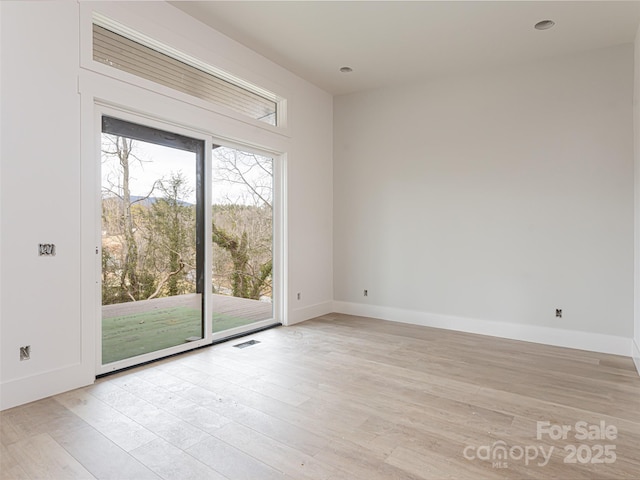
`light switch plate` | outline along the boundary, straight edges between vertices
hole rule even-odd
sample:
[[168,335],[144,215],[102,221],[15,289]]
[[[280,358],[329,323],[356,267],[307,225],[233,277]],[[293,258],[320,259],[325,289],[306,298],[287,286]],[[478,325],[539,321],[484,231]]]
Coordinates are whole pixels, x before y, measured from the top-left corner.
[[49,243],[43,243],[39,244],[39,256],[55,256],[56,252],[56,248],[55,244]]

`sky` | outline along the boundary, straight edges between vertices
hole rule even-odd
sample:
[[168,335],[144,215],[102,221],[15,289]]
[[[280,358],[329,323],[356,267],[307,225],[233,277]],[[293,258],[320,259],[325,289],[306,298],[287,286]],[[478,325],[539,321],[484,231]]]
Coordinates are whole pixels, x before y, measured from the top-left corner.
[[[130,162],[130,187],[131,195],[143,197],[149,195],[156,180],[161,178],[168,179],[174,174],[181,173],[187,182],[188,195],[181,199],[182,201],[195,204],[196,200],[196,157],[194,153],[154,144],[135,140],[133,153],[140,161]],[[216,156],[218,152],[214,149],[212,203],[229,203],[229,199],[237,199],[238,203],[249,203],[240,199],[246,198],[245,187],[214,180],[217,176],[216,169]],[[120,169],[117,157],[113,156],[103,156],[101,176],[103,188],[119,183]],[[162,197],[162,192],[156,188],[151,196]]]

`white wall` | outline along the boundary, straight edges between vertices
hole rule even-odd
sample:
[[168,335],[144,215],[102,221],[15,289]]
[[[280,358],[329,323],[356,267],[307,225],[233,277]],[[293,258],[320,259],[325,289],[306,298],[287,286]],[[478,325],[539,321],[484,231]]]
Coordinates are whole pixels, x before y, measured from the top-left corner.
[[635,150],[635,258],[635,290],[634,288],[635,302],[634,343],[633,355],[637,370],[640,374],[640,25],[635,40],[635,67],[634,90],[634,128]]
[[[19,390],[27,399],[38,392],[43,381],[55,383],[54,391],[74,387],[76,378],[86,380],[86,370],[82,366],[81,324],[79,295],[80,285],[80,223],[80,100],[77,89],[78,51],[78,5],[71,2],[61,3],[2,2],[1,28],[2,88],[1,95],[2,139],[1,154],[2,168],[1,255],[2,259],[1,324],[1,370],[3,407],[6,393]],[[57,256],[49,258],[37,256],[39,243],[56,243]],[[32,345],[32,360],[19,362],[19,346]]]
[[[131,97],[138,106],[153,105],[157,111],[170,110],[179,118],[200,118],[222,136],[258,146],[275,146],[286,153],[288,193],[288,302],[285,307],[290,324],[332,311],[332,101],[331,96],[166,4],[159,2],[32,2],[0,2],[2,45],[1,98],[1,158],[2,162],[1,215],[1,333],[0,408],[6,408],[93,382],[96,367],[96,340],[99,318],[92,307],[95,276],[91,266],[95,259],[95,219],[91,217],[92,207],[80,203],[87,198],[86,167],[96,161],[89,145],[92,141],[92,106],[94,93],[107,100]],[[281,95],[288,99],[289,128],[281,133],[183,102],[185,96],[155,93],[103,72],[106,67],[87,70],[87,36],[90,32],[91,9],[98,9],[145,28],[145,33]],[[37,244],[43,242],[56,242],[58,254],[52,258],[37,257]],[[30,344],[33,358],[25,362],[19,362],[19,346]],[[294,298],[297,292],[303,292],[300,302]]]
[[[633,132],[632,127],[633,45],[625,45],[562,58],[413,85],[334,98],[334,301],[337,311],[575,347],[630,354],[633,331]],[[555,308],[563,308],[563,319],[555,319]]]

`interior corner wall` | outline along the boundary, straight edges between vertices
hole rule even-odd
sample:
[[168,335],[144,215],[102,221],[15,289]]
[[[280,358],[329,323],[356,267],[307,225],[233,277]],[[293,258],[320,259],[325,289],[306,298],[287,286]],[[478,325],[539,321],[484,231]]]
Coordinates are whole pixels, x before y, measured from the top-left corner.
[[[395,88],[388,88],[334,98],[334,303],[336,311],[558,345],[630,355],[633,332],[633,204],[634,200],[632,100],[633,90],[633,45],[628,44],[595,51]],[[562,309],[562,318],[556,318],[556,309]]]
[[[86,314],[89,301],[99,274],[91,275],[97,234],[82,216],[93,207],[79,205],[87,188],[81,181],[81,166],[98,160],[84,154],[92,118],[84,118],[88,78],[93,80],[105,90],[120,91],[125,85],[116,78],[87,69],[80,58],[89,48],[81,42],[83,31],[90,31],[88,11],[98,8],[116,12],[127,21],[144,22],[166,42],[179,41],[198,50],[198,58],[228,60],[221,68],[248,80],[263,79],[287,99],[289,127],[286,132],[269,132],[286,145],[287,221],[288,276],[286,313],[290,324],[332,311],[333,292],[332,211],[332,96],[164,2],[134,2],[0,1],[0,6],[1,36],[1,198],[0,281],[2,285],[0,305],[0,410],[92,383],[96,372],[96,335],[100,333],[99,314]],[[256,146],[266,134],[261,127],[206,110],[207,119],[215,119],[205,127],[214,131],[217,125],[254,138],[232,137]],[[55,257],[38,257],[38,243],[55,243]],[[19,361],[19,346],[31,345],[31,360]],[[183,102],[178,110],[197,107]],[[167,102],[182,102],[166,93]],[[295,292],[303,292],[300,301],[295,298]],[[125,86],[134,89],[134,81]]]
[[635,309],[634,332],[633,355],[637,371],[640,375],[640,25],[635,40],[635,66],[634,89],[634,129],[635,151],[635,256],[635,286],[634,290],[635,302]]

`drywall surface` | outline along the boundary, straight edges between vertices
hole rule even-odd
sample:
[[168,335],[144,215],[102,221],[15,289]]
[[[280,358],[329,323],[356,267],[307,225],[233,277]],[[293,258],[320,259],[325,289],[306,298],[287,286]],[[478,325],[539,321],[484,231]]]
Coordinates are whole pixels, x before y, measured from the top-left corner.
[[[78,46],[78,5],[70,2],[2,2],[1,48],[2,64],[2,143],[1,150],[2,172],[2,224],[1,361],[2,395],[10,389],[9,382],[29,399],[45,382],[51,382],[51,392],[75,386],[74,379],[88,382],[87,370],[82,368],[82,355],[80,301],[80,99],[77,88]],[[55,243],[57,255],[50,257],[38,256],[39,243]],[[31,360],[20,361],[19,346],[31,346]]]
[[[629,353],[633,328],[633,129],[632,125],[633,45],[629,44],[562,58],[398,88],[389,88],[334,98],[334,297],[336,310],[492,334],[555,343],[555,331],[567,338],[577,331],[590,335],[586,347],[603,339],[611,345],[603,349]],[[562,309],[562,318],[556,318],[555,309]]]

